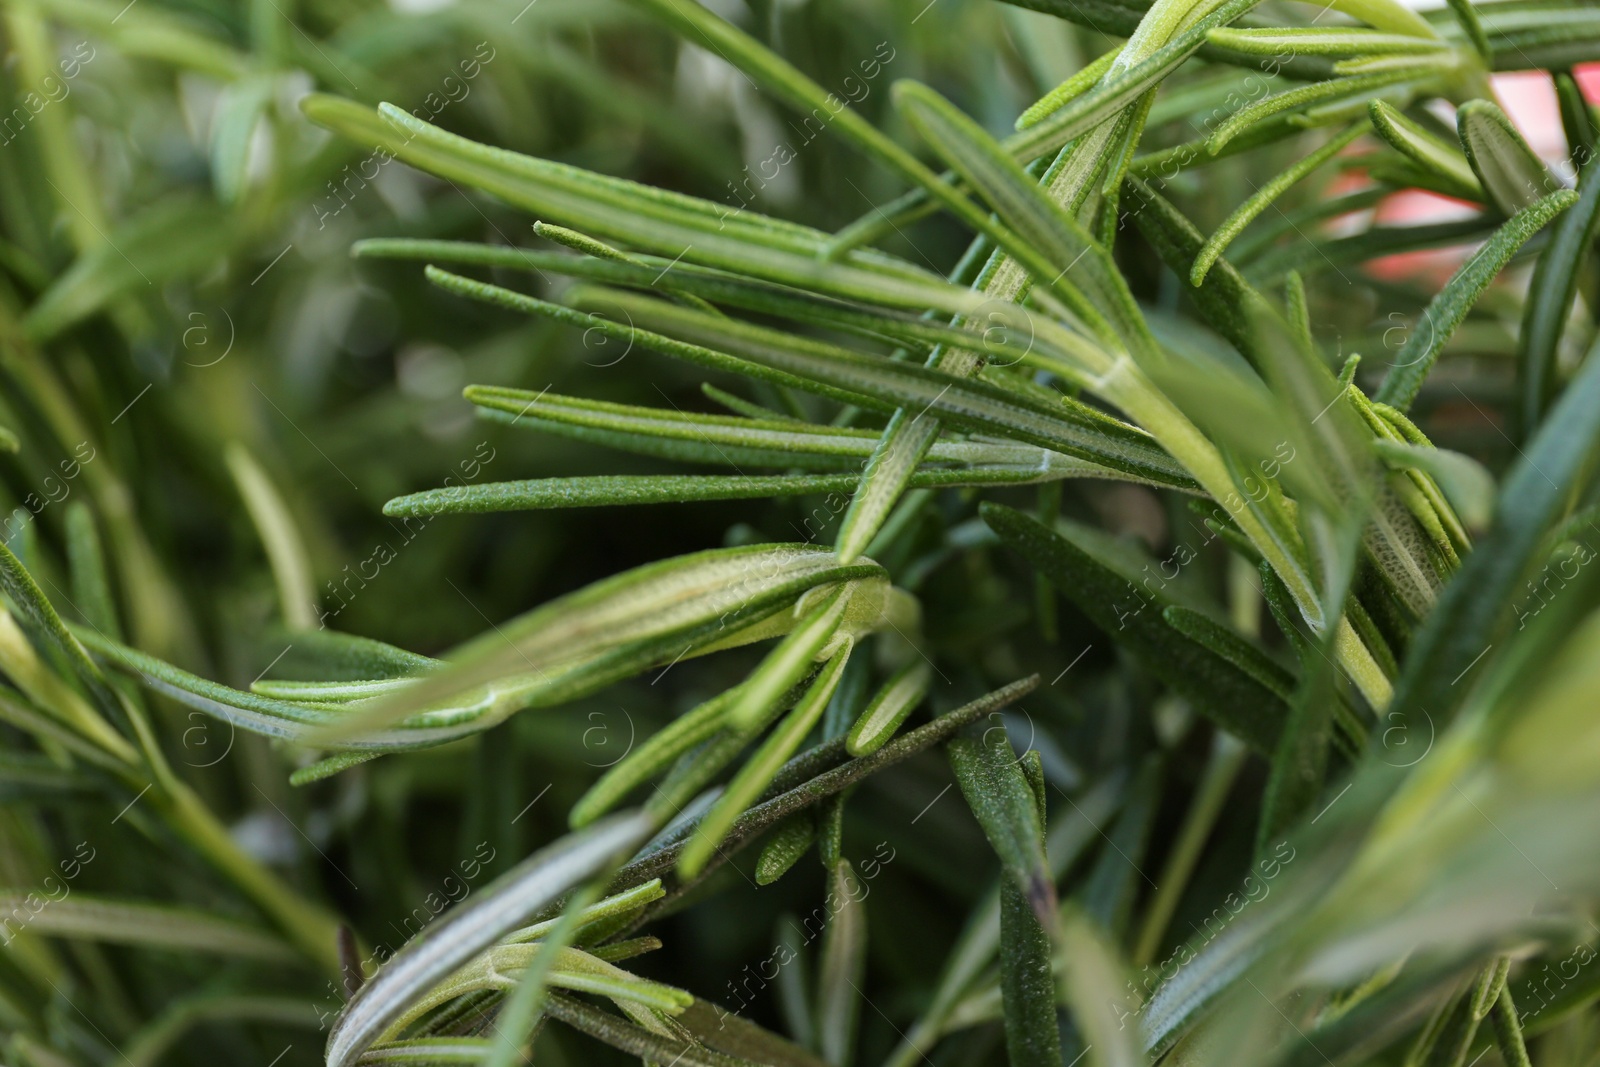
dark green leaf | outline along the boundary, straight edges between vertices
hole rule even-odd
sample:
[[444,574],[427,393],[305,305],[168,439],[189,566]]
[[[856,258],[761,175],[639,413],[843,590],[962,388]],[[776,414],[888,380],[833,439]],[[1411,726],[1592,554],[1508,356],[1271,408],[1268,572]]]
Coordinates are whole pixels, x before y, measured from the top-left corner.
[[1417,328],[1413,329],[1392,363],[1393,367],[1373,399],[1404,411],[1409,408],[1442,349],[1472,307],[1516,251],[1552,219],[1578,201],[1578,194],[1563,190],[1536,201],[1516,213],[1455,274],[1430,303]]
[[1521,332],[1519,413],[1524,436],[1532,435],[1555,393],[1557,353],[1576,295],[1581,265],[1592,256],[1592,243],[1600,223],[1600,166],[1586,166],[1581,173],[1576,201],[1555,226],[1535,268],[1524,311]]
[[947,748],[958,786],[1000,859],[1009,883],[1021,893],[1038,922],[1054,924],[1056,897],[1044,850],[1043,829],[1039,822],[1036,797],[1013,752],[1004,727],[997,724],[984,731],[979,738],[957,738]]
[[1154,574],[1139,585],[1099,561],[1083,547],[1050,530],[1022,512],[994,504],[984,504],[980,513],[1004,543],[1028,559],[1113,640],[1128,647],[1153,674],[1195,704],[1198,710],[1260,752],[1275,751],[1286,710],[1283,701],[1239,668],[1169,626],[1160,614],[1171,602],[1160,590],[1165,580]]
[[809,813],[801,813],[779,825],[762,849],[755,868],[755,878],[758,885],[768,885],[778,880],[809,850],[816,838],[815,822]]

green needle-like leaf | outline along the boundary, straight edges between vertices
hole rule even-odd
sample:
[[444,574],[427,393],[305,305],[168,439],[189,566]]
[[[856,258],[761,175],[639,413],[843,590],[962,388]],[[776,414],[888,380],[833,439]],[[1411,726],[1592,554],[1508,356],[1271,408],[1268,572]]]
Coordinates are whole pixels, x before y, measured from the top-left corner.
[[868,294],[892,306],[920,308],[949,300],[951,289],[934,276],[880,254],[854,253],[835,263],[816,259],[827,235],[723,204],[670,193],[576,168],[490,148],[445,132],[387,104],[380,112],[334,98],[313,95],[302,100],[302,108],[313,121],[427,171],[489,192],[535,216],[629,247],[849,297]]
[[[726,724],[736,731],[748,732],[764,721],[781,696],[800,681],[834,638],[854,591],[846,584],[825,592],[820,601],[810,608],[746,683],[739,696],[728,708]],[[796,605],[797,616],[801,605]]]
[[1544,165],[1500,109],[1488,101],[1474,99],[1457,110],[1458,133],[1468,160],[1491,201],[1505,216],[1512,216],[1563,190],[1563,185]]
[[[999,886],[999,941],[1001,989],[1008,1055],[1013,1067],[1062,1061],[1057,1013],[1051,930],[1041,922],[1026,893],[1008,878]],[[1038,765],[1038,752],[1030,750],[1024,757],[1023,766],[1036,802],[1042,828],[1045,815],[1043,771]]]
[[1490,1013],[1501,1055],[1508,1067],[1533,1067],[1524,1039],[1522,1028],[1515,1003],[1509,989],[1502,982]]
[[1147,1061],[1139,1046],[1140,1027],[1126,1025],[1118,1001],[1105,995],[1106,990],[1126,988],[1126,969],[1114,944],[1102,927],[1076,907],[1070,907],[1063,919],[1060,951],[1066,973],[1066,1000],[1087,1046],[1100,1048],[1098,1063],[1107,1067],[1134,1067]]
[[1395,467],[1421,470],[1435,481],[1468,528],[1477,530],[1487,527],[1492,515],[1496,489],[1494,478],[1482,465],[1461,453],[1429,447],[1380,440],[1374,443],[1380,457]]
[[[851,474],[817,475],[732,476],[615,475],[496,483],[432,490],[388,501],[383,512],[392,517],[406,517],[603,506],[614,506],[851,493],[861,481]],[[1012,484],[1059,476],[1053,470],[1036,468],[924,469],[913,473],[904,483],[910,488]],[[1066,466],[1110,474],[1110,470],[1068,459]]]
[[1029,107],[1017,118],[1015,128],[1021,131],[1036,124],[1097,84],[1120,55],[1122,49],[1117,46],[1083,67]]
[[1038,922],[1054,925],[1056,903],[1055,889],[1045,857],[1037,797],[1020,768],[1004,729],[998,725],[984,731],[980,738],[957,738],[947,748],[959,788],[999,857],[1008,882],[1021,893]]
[[421,679],[394,697],[382,698],[341,717],[336,728],[324,727],[321,737],[328,741],[357,740],[384,726],[456,698],[481,709],[477,714],[503,717],[546,684],[561,692],[565,679],[598,670],[598,678],[615,678],[636,672],[651,664],[708,652],[727,643],[758,639],[747,627],[788,606],[808,588],[882,573],[868,561],[842,568],[827,551],[812,546],[762,546],[706,551],[641,567],[567,595],[500,627],[451,653],[448,668]]
[[1551,194],[1519,211],[1496,231],[1493,237],[1466,262],[1432,300],[1417,327],[1411,331],[1392,363],[1392,368],[1373,399],[1405,412],[1413,401],[1444,346],[1476,302],[1516,251],[1555,217],[1578,201],[1578,194],[1565,190]]
[[756,865],[755,876],[758,885],[769,885],[781,878],[810,848],[816,839],[816,822],[807,814],[801,814],[782,823],[764,846]]
[[759,1067],[758,1062],[718,1053],[695,1041],[688,1041],[656,1033],[586,1002],[557,993],[551,993],[545,1008],[552,1017],[621,1051],[639,1057],[645,1062],[674,1063],[684,1067]]
[[329,1034],[326,1056],[329,1067],[344,1067],[355,1062],[379,1035],[433,987],[539,910],[549,906],[574,886],[606,870],[644,842],[652,830],[652,822],[640,812],[618,815],[534,853],[480,894],[433,925],[422,938],[413,940],[350,1000]]
[[1296,687],[1295,676],[1267,653],[1236,632],[1203,613],[1175,603],[1163,609],[1163,618],[1174,629],[1207,648],[1243,671],[1281,699],[1289,701]]
[[630,790],[667,768],[681,755],[715,735],[723,726],[727,708],[740,692],[733,687],[680,716],[611,768],[573,805],[568,821],[574,829],[587,825],[619,803]]
[[828,899],[837,902],[835,911],[825,931],[817,977],[816,1024],[819,1051],[828,1063],[846,1067],[852,1062],[861,1006],[864,996],[860,987],[864,980],[867,944],[866,913],[863,901],[866,893],[849,860],[840,858],[831,863],[828,873]]
[[1520,329],[1521,351],[1518,366],[1520,385],[1519,415],[1524,434],[1531,433],[1540,421],[1555,392],[1557,353],[1575,297],[1582,263],[1589,256],[1595,234],[1600,226],[1600,167],[1589,165],[1582,170],[1577,191],[1578,199],[1555,226],[1535,268]]
[[1310,809],[1321,791],[1326,775],[1333,724],[1332,708],[1336,700],[1330,663],[1325,653],[1307,660],[1297,689],[1289,703],[1289,712],[1272,765],[1263,799],[1261,819],[1257,829],[1256,854],[1262,855],[1283,838],[1284,833]]
[[[1107,252],[975,123],[926,86],[904,80],[895,85],[895,103],[920,135],[976,188],[1010,226],[1038,244],[1052,275],[1035,274],[1038,285],[1056,291],[1104,343],[1128,346],[1139,352],[1146,337],[1143,320]],[[1033,265],[1017,257],[1025,267]]]
[[1586,362],[1503,481],[1492,524],[1440,596],[1434,610],[1416,634],[1396,686],[1392,709],[1403,715],[1419,715],[1422,708],[1440,728],[1449,721],[1470,688],[1456,684],[1504,637],[1515,607],[1515,591],[1542,560],[1537,553],[1547,531],[1570,509],[1574,489],[1589,472],[1600,441],[1600,359]]
[[1386,101],[1374,100],[1369,104],[1369,114],[1376,133],[1420,168],[1428,177],[1428,188],[1467,200],[1484,202],[1486,195],[1470,163],[1457,144],[1451,144],[1435,136]]
[[922,662],[914,662],[904,667],[888,680],[872,699],[851,727],[846,738],[846,748],[854,757],[870,754],[889,740],[926,693],[931,682],[931,666]]
[[1028,559],[1107,634],[1134,652],[1150,671],[1192,701],[1203,713],[1259,751],[1271,752],[1277,744],[1285,712],[1283,702],[1248,674],[1170,627],[1160,614],[1171,601],[1160,591],[1164,580],[1158,575],[1124,576],[1091,555],[1085,548],[1050,530],[1026,514],[995,504],[984,504],[980,512],[1002,541]]
[[0,911],[9,916],[28,915],[25,930],[46,935],[82,939],[159,949],[176,953],[201,952],[240,957],[266,964],[293,963],[298,955],[288,944],[264,930],[188,908],[87,895],[75,892],[37,908],[26,902],[27,892],[0,889]]
[[884,410],[899,408],[936,411],[945,421],[977,431],[990,432],[1050,448],[1145,477],[1155,476],[1179,485],[1189,485],[1188,476],[1143,433],[1068,397],[1057,404],[981,381],[962,379],[931,368],[884,360],[761,327],[708,316],[660,301],[607,291],[585,297],[585,303],[634,321],[628,335],[653,346],[660,344],[647,326],[695,345],[736,353],[739,358],[855,393]]
[[[1131,53],[1125,48],[1096,86],[1004,141],[1004,148],[1023,164],[1059,149],[1111,119],[1146,94],[1205,44],[1207,31],[1234,20],[1258,4],[1261,0],[1229,0],[1151,51]],[[927,213],[929,202],[927,193],[918,188],[840,231],[830,247],[830,255],[840,255],[861,245],[875,241]]]
[[1342,151],[1367,130],[1366,123],[1360,123],[1343,132],[1268,181],[1226,219],[1208,240],[1196,258],[1189,274],[1189,283],[1196,287],[1203,283],[1212,266],[1238,234],[1288,189]]
[[1564,133],[1567,141],[1569,156],[1580,173],[1595,158],[1597,138],[1597,121],[1582,90],[1570,73],[1558,72],[1554,77]]
[[1411,79],[1415,73],[1408,68],[1340,78],[1315,83],[1271,96],[1242,108],[1229,117],[1210,137],[1206,147],[1215,155],[1232,139],[1256,123],[1276,114],[1363,94]]
[[1410,34],[1390,33],[1358,28],[1323,27],[1246,28],[1227,27],[1210,30],[1206,37],[1210,43],[1246,54],[1276,56],[1288,52],[1298,55],[1354,56],[1388,54],[1410,54],[1446,50],[1450,46],[1442,40]]
[[1447,0],[1452,13],[1460,24],[1480,57],[1486,64],[1494,63],[1494,52],[1486,32],[1471,0]]
[[1505,986],[1509,971],[1510,961],[1508,957],[1501,957],[1486,965],[1480,973],[1471,993],[1470,1008],[1473,1017],[1481,1021],[1488,1016]]
[[294,630],[312,629],[317,621],[313,574],[302,538],[282,497],[268,475],[247,449],[235,442],[226,452],[225,459],[263,542],[277,582],[281,609],[287,626]]
[[[682,878],[693,878],[701,870],[728,830],[770,783],[782,765],[798,748],[820,719],[849,659],[848,644],[831,659],[795,706],[750,758],[699,824],[679,858],[678,868]],[[759,694],[766,679],[759,671],[751,680],[746,692]],[[778,662],[786,651],[781,645],[771,659]],[[730,710],[730,720],[746,701],[740,700]],[[804,629],[796,629],[795,635],[808,636]],[[818,611],[831,607],[825,603]]]

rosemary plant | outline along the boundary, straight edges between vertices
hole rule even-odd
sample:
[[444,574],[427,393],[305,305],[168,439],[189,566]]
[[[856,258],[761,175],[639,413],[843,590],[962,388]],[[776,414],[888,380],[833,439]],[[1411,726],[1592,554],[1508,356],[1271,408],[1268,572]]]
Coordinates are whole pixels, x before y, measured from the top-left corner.
[[[1595,1064],[1600,590],[1591,568],[1600,431],[1597,114],[1581,85],[1600,57],[1600,11],[1572,0],[1459,0],[1421,14],[1395,0],[1038,0],[929,4],[494,3],[409,11],[5,0],[11,116],[0,124],[0,442],[11,515],[0,550],[0,942],[0,1049],[18,1065],[199,1063],[824,1065]],[[1560,130],[1518,129],[1498,96],[1514,71],[1552,85]],[[1384,210],[1405,201],[1451,205],[1446,221],[1393,226]]]

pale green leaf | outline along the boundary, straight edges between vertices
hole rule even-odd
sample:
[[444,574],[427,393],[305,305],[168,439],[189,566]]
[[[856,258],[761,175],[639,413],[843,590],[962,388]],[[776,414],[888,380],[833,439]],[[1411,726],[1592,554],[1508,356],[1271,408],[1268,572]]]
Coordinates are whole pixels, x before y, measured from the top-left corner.
[[345,743],[452,699],[480,708],[479,715],[492,722],[523,705],[546,685],[565,696],[565,679],[595,672],[597,680],[621,677],[608,663],[631,674],[653,663],[704,654],[732,642],[757,639],[748,627],[791,605],[797,597],[814,586],[880,575],[880,569],[868,560],[851,567],[840,566],[829,551],[811,546],[759,545],[702,552],[643,566],[593,584],[500,625],[448,655],[449,667],[420,680],[395,696],[377,700],[341,717],[336,728],[324,727],[318,739]]
[[265,548],[278,589],[280,607],[287,627],[292,630],[309,630],[317,625],[315,582],[307,551],[295,520],[281,494],[267,473],[241,442],[231,442],[224,453],[225,461]]
[[823,943],[818,966],[816,1003],[818,1050],[828,1063],[847,1066],[852,1060],[862,1001],[867,947],[866,909],[863,902],[867,891],[861,884],[849,860],[841,858],[832,863],[828,873],[828,899],[838,903],[823,934]]
[[[189,908],[96,896],[71,891],[56,899],[49,885],[40,891],[0,890],[0,913],[6,916],[7,941],[16,929],[42,934],[161,949],[182,954],[201,952],[240,957],[266,963],[293,963],[299,954],[272,932]],[[70,888],[63,884],[54,888],[56,893]]]
[[1107,994],[1110,990],[1122,991],[1126,984],[1126,969],[1118,950],[1105,931],[1079,909],[1071,908],[1063,918],[1060,951],[1065,971],[1066,1001],[1087,1045],[1097,1051],[1093,1062],[1099,1067],[1142,1067],[1146,1060],[1139,1043],[1140,1027],[1126,1025],[1118,998]]
[[847,734],[846,749],[854,756],[866,755],[880,747],[890,739],[925,695],[931,682],[931,666],[922,662],[914,662],[904,667],[886,682],[860,714]]
[[347,1067],[359,1058],[368,1045],[434,987],[540,909],[548,907],[574,886],[609,869],[645,841],[653,825],[641,812],[621,814],[561,839],[528,857],[494,883],[433,924],[385,964],[348,1003],[330,1032],[325,1056],[330,1067]]

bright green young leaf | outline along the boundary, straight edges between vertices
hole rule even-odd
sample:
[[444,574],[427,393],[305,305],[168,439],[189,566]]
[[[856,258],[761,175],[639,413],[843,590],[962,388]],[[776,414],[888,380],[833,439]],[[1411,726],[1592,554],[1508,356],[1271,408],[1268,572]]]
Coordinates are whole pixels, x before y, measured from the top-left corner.
[[[693,878],[701,869],[733,823],[761,795],[786,760],[791,757],[821,718],[850,658],[850,646],[846,645],[830,659],[800,699],[750,758],[699,823],[678,861],[678,871],[686,878]],[[762,679],[758,676],[751,679],[749,693],[758,693]]]
[[[801,680],[836,641],[836,635],[855,590],[847,584],[834,589],[821,591],[815,604],[800,617],[801,610],[807,606],[803,600],[795,608],[797,619],[794,627],[752,675],[738,697],[729,707],[726,719],[728,726],[737,731],[748,732],[765,720],[782,695]],[[832,684],[837,684],[837,669]]]
[[846,739],[846,748],[854,757],[870,754],[889,740],[925,695],[931,682],[931,668],[926,663],[914,662],[895,673],[874,696],[851,727]]
[[282,496],[266,472],[243,445],[234,442],[225,453],[225,460],[265,547],[278,586],[279,600],[285,623],[292,630],[312,629],[317,620],[314,578],[303,539]]

